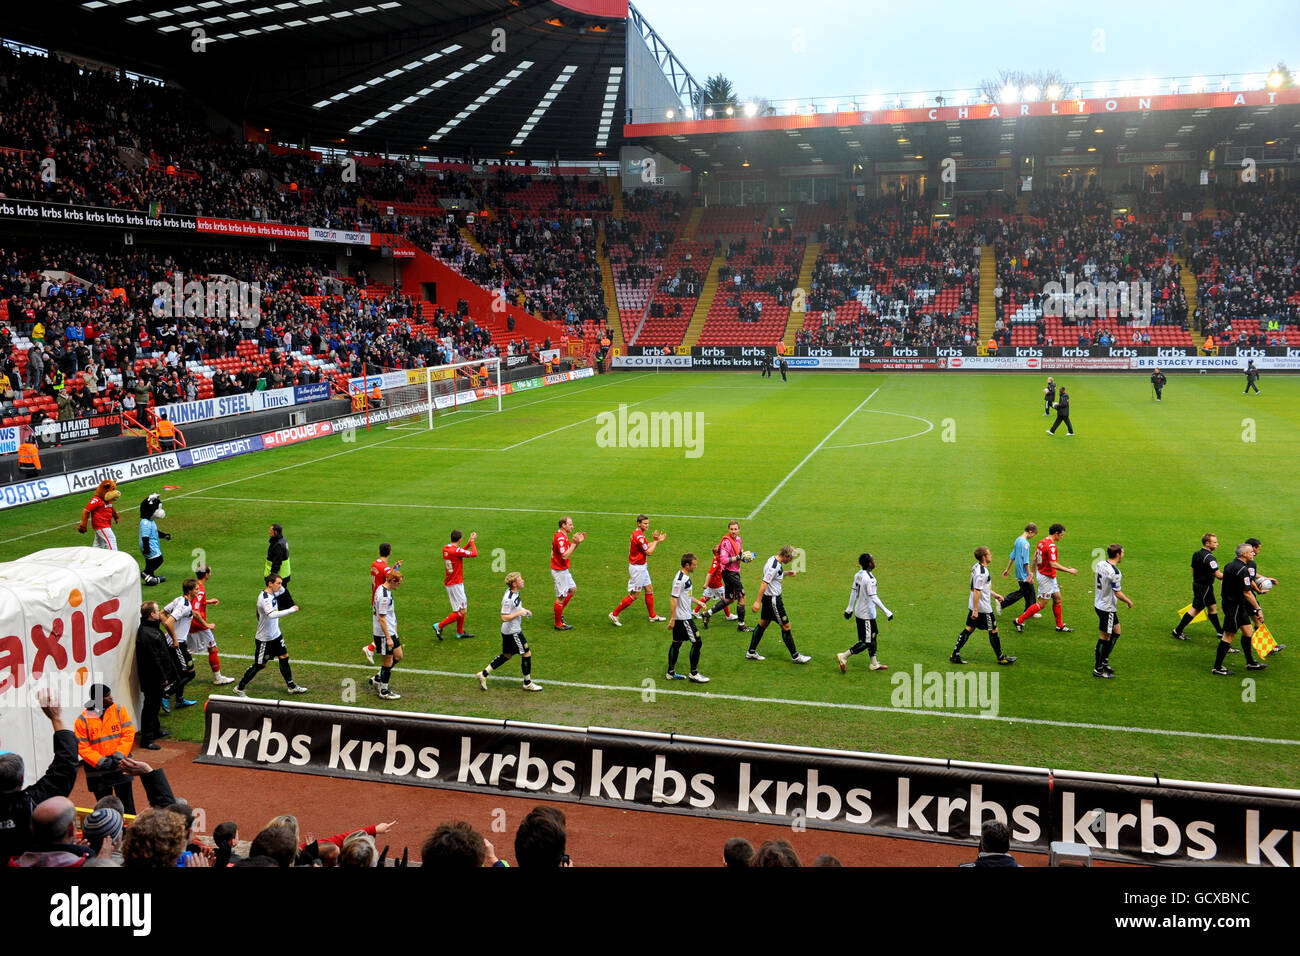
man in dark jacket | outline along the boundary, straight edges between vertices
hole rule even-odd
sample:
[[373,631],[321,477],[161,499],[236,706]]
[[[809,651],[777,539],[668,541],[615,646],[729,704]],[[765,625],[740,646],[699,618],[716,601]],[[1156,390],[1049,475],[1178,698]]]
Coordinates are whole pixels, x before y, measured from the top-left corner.
[[176,654],[162,632],[160,611],[157,602],[149,601],[141,604],[141,621],[136,640],[137,669],[141,688],[144,698],[139,717],[140,725],[140,739],[137,744],[143,749],[159,750],[156,739],[170,735],[161,728],[159,712],[170,688],[180,680]]
[[50,721],[54,730],[53,745],[54,757],[44,775],[30,787],[21,790],[25,772],[24,760],[15,753],[0,753],[0,865],[6,864],[10,857],[21,853],[31,846],[31,820],[34,807],[52,797],[66,797],[73,790],[79,761],[76,738],[72,730],[65,726],[57,701],[47,693],[40,698],[40,709]]
[[1021,866],[1009,853],[1010,834],[1006,825],[995,820],[991,820],[983,824],[981,841],[978,855],[975,861],[960,864],[961,867],[974,868],[1013,868]]
[[289,590],[289,580],[291,572],[288,543],[284,536],[282,526],[278,523],[270,525],[267,556],[263,575],[280,575],[283,590],[278,597],[278,608],[283,609],[294,606]]

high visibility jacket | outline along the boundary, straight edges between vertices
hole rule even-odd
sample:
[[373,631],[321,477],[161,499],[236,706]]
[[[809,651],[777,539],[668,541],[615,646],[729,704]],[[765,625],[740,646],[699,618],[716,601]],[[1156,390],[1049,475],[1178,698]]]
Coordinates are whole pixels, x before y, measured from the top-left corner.
[[41,468],[40,460],[37,446],[29,441],[19,446],[18,455],[18,462],[20,466],[29,466],[38,470]]
[[74,727],[80,757],[92,769],[101,758],[117,752],[125,756],[130,755],[135,735],[134,727],[129,717],[119,704],[114,703],[106,709],[102,716],[86,709],[77,720]]
[[170,439],[175,437],[175,425],[168,419],[163,418],[158,420],[157,425],[157,432],[160,439]]

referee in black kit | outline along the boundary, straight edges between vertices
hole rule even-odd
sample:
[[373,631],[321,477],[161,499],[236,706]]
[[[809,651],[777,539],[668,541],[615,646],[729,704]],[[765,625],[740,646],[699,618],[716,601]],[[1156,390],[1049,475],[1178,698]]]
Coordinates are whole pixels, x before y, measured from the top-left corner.
[[1074,433],[1070,417],[1070,399],[1066,388],[1062,385],[1059,390],[1059,397],[1053,406],[1058,414],[1051,428],[1047,430],[1048,434],[1054,435],[1058,427],[1064,423],[1067,428],[1067,435],[1071,437]]
[[1250,583],[1249,562],[1254,558],[1255,550],[1250,544],[1244,543],[1237,546],[1235,559],[1223,569],[1222,590],[1224,618],[1222,639],[1217,643],[1215,666],[1210,673],[1221,676],[1231,676],[1234,672],[1224,667],[1224,661],[1236,633],[1239,629],[1243,637],[1241,650],[1246,662],[1246,670],[1265,670],[1266,664],[1253,658],[1251,643],[1253,632],[1252,619],[1262,622],[1263,615]]

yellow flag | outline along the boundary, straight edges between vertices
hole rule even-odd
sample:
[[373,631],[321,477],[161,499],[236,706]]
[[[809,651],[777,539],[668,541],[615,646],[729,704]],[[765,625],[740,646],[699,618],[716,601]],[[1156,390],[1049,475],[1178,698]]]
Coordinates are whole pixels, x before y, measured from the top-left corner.
[[1262,624],[1255,629],[1251,639],[1253,650],[1261,659],[1267,657],[1278,645],[1266,625]]
[[[1189,623],[1196,623],[1207,620],[1206,608],[1202,608],[1192,619]],[[1193,605],[1189,604],[1178,612],[1180,616],[1189,613],[1192,609]]]

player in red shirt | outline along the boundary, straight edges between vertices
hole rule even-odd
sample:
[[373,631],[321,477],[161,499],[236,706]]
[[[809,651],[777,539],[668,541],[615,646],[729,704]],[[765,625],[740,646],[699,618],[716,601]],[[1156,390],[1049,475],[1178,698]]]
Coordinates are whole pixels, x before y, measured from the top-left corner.
[[86,533],[88,523],[94,532],[93,547],[111,550],[118,550],[112,524],[118,521],[120,516],[113,504],[120,496],[120,492],[113,481],[107,480],[100,483],[95,494],[89,501],[83,510],[83,514],[77,529],[79,533]]
[[1057,577],[1058,570],[1077,575],[1077,569],[1065,566],[1058,562],[1057,544],[1065,532],[1065,527],[1058,522],[1049,527],[1049,535],[1037,543],[1035,554],[1035,561],[1037,576],[1037,601],[1015,619],[1016,631],[1023,632],[1024,621],[1040,611],[1050,597],[1056,624],[1056,632],[1071,633],[1073,629],[1064,625],[1062,605]]
[[553,536],[550,567],[554,583],[556,600],[553,606],[555,630],[569,630],[573,628],[565,621],[563,615],[564,610],[576,591],[576,586],[570,571],[570,558],[575,548],[587,538],[585,532],[574,533],[572,517],[566,516],[559,519],[557,532]]
[[463,580],[463,558],[477,558],[476,532],[470,532],[468,549],[461,547],[459,543],[462,538],[462,531],[452,530],[450,534],[450,543],[443,547],[442,556],[445,569],[445,578],[444,582],[451,607],[451,613],[441,621],[433,625],[438,640],[442,640],[442,629],[452,622],[456,623],[458,639],[475,637],[472,633],[466,633],[464,629],[467,607],[467,602]]
[[[721,555],[721,547],[716,545],[713,551],[713,560],[710,566],[702,596],[695,600],[693,610],[698,616],[707,609],[710,600],[725,600],[725,587],[722,574],[723,565]],[[707,627],[707,615],[704,619],[704,626]]]
[[195,569],[197,586],[191,599],[192,613],[192,620],[188,637],[188,644],[191,654],[198,654],[206,650],[215,685],[222,685],[236,682],[235,678],[222,675],[217,644],[213,633],[214,627],[206,618],[208,606],[216,607],[220,602],[216,599],[209,599],[206,594],[206,587],[212,571],[211,567],[206,565]]
[[659,543],[666,539],[666,533],[654,530],[648,539],[646,533],[649,528],[649,517],[641,513],[636,520],[636,526],[631,535],[629,551],[629,573],[628,594],[609,615],[609,620],[616,626],[622,626],[618,616],[636,600],[638,593],[644,592],[650,622],[659,622],[667,619],[655,615],[653,589],[649,574],[647,560]]
[[[380,585],[385,583],[388,571],[393,570],[400,570],[402,561],[398,560],[391,566],[386,562],[391,554],[391,543],[384,542],[379,545],[379,557],[371,564],[370,571],[372,585],[371,604],[373,608],[374,595]],[[362,649],[369,663],[374,664],[375,645],[373,641]]]

